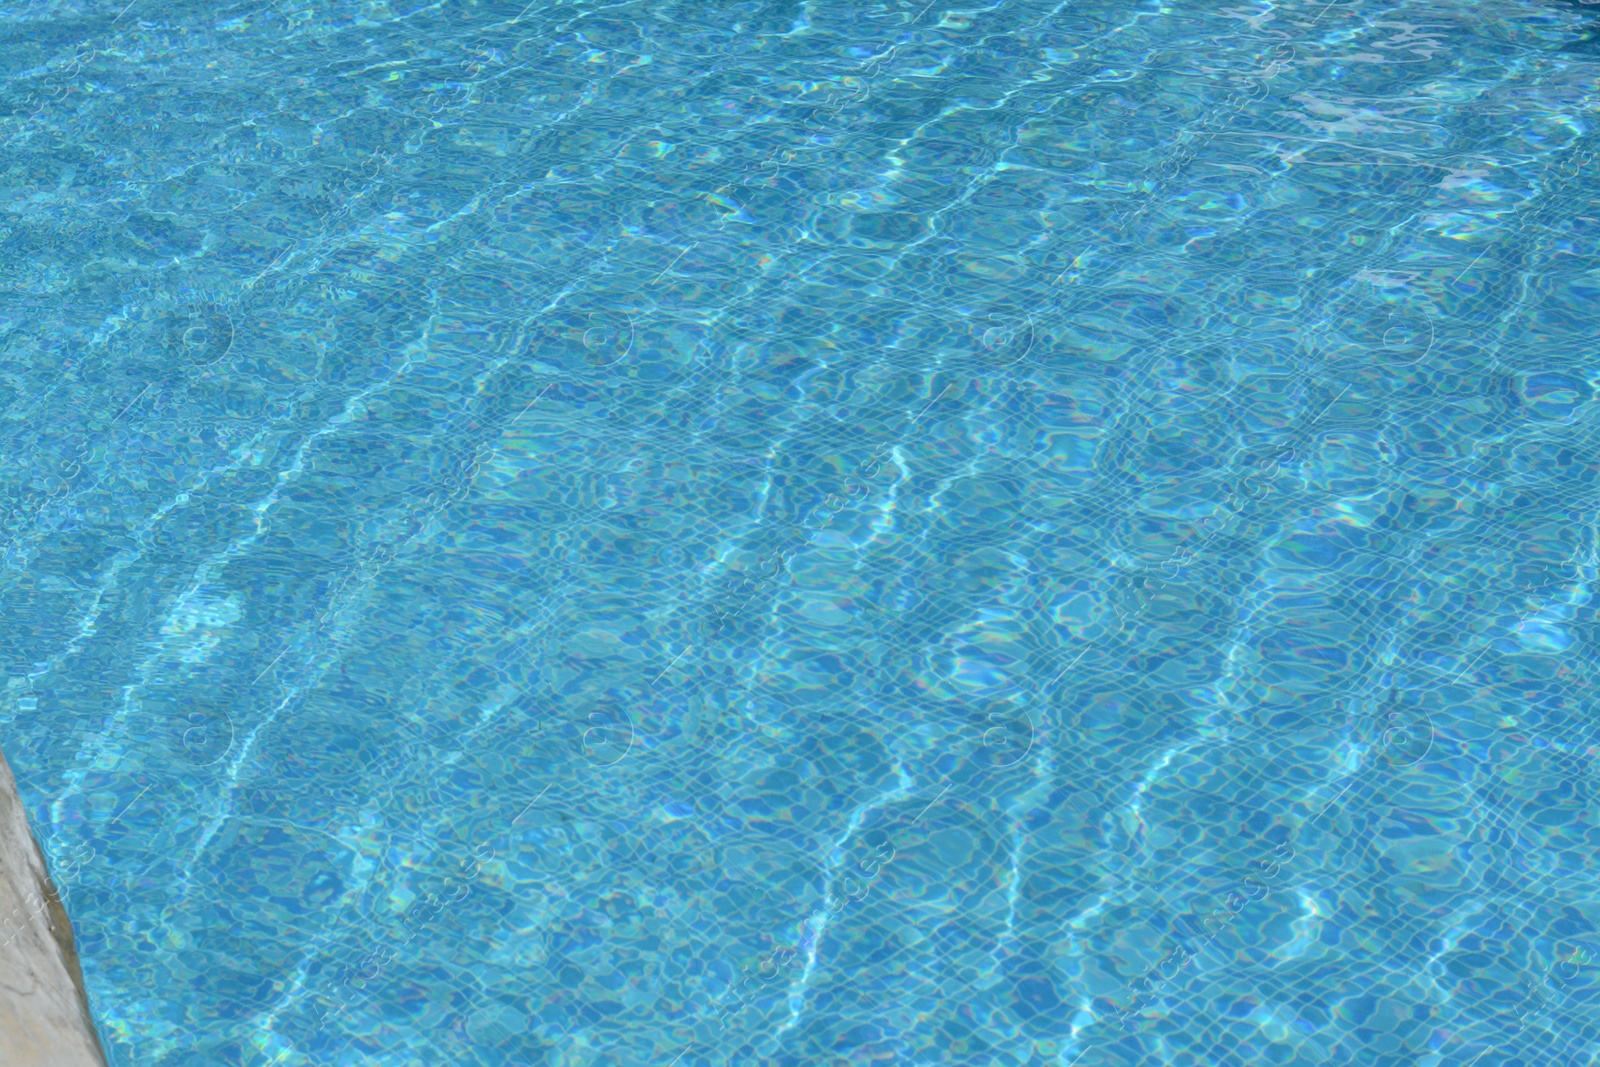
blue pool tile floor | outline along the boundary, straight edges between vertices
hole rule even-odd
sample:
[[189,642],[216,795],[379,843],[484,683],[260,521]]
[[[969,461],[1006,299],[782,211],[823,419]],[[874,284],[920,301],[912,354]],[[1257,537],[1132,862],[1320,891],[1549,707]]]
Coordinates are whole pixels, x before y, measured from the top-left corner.
[[117,1067],[843,1067],[1584,1066],[1600,1062],[1600,603],[1600,8],[1551,0],[1129,0],[605,2],[24,0],[0,3],[0,739],[74,919],[97,1025]]

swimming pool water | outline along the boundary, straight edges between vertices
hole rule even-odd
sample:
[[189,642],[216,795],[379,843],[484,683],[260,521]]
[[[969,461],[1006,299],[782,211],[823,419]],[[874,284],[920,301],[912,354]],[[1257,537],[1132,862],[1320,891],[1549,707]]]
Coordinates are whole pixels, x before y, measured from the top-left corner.
[[1600,720],[1597,715],[1600,69],[1582,4],[1447,0],[602,3],[41,1],[0,5],[0,386],[4,505],[0,737],[75,921],[97,1021],[115,1063],[129,1067],[911,1065],[1588,1065],[1600,1058]]

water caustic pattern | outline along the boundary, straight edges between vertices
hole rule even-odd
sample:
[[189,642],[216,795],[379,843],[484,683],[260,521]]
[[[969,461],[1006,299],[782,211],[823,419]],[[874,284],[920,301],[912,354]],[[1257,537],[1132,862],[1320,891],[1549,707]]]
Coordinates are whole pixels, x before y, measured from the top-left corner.
[[1584,5],[1483,0],[1142,3],[1123,0],[514,3],[43,1],[0,6],[0,433],[3,453],[2,740],[77,924],[88,987],[112,1059],[141,1067],[612,1065],[1590,1065],[1600,1059],[1597,720],[1600,70]]

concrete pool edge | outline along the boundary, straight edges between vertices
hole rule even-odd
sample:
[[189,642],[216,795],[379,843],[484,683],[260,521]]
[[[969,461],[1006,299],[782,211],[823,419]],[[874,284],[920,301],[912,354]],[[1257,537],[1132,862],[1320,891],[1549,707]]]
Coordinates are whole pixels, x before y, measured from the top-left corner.
[[105,1067],[106,1061],[92,1018],[79,964],[70,920],[28,823],[10,766],[0,751],[0,1063],[10,1067]]

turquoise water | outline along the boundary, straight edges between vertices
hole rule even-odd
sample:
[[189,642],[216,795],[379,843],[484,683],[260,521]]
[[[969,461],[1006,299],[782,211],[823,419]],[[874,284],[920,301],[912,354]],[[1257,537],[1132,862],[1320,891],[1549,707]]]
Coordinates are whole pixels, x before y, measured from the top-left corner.
[[1596,719],[1600,376],[1600,49],[1580,4],[1513,2],[923,3],[177,3],[0,4],[0,385],[3,529],[0,737],[74,917],[99,1029],[121,1067],[908,1065],[1589,1065],[1600,1059],[1600,719]]

